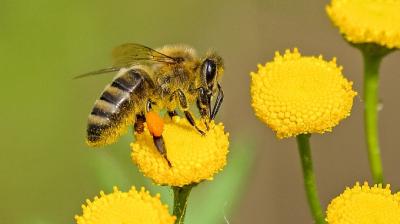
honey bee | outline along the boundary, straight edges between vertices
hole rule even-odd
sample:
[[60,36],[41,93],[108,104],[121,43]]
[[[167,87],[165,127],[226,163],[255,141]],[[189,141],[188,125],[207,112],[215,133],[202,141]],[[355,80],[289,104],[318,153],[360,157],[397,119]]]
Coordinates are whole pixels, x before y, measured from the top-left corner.
[[[133,125],[135,133],[142,133],[144,129],[144,122],[146,122],[147,114],[165,109],[170,117],[178,115],[177,111],[182,111],[187,120],[201,135],[205,135],[205,130],[200,129],[196,123],[193,114],[190,110],[190,105],[196,103],[201,119],[207,130],[209,121],[214,119],[220,108],[224,97],[222,88],[219,82],[224,70],[222,57],[213,52],[207,53],[205,57],[201,58],[197,56],[193,48],[182,45],[168,45],[155,50],[139,44],[127,43],[119,46],[114,49],[112,54],[114,66],[80,75],[76,78],[111,72],[118,72],[110,84],[106,86],[99,99],[95,101],[93,108],[88,118],[87,133],[87,142],[89,146],[98,147],[114,143],[126,131],[129,126]],[[151,133],[156,147],[159,152],[166,160],[171,167],[168,159],[162,133],[157,134]],[[212,108],[211,104],[213,96],[217,96]]]

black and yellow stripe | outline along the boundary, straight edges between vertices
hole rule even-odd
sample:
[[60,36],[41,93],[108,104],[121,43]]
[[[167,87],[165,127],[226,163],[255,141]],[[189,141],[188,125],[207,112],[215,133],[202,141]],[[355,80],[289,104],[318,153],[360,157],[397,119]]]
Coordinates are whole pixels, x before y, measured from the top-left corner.
[[101,95],[99,100],[96,101],[88,119],[87,134],[87,140],[89,145],[94,146],[100,146],[111,143],[117,139],[123,130],[119,130],[125,121],[127,116],[135,117],[132,113],[134,110],[136,95],[143,91],[144,81],[143,74],[144,70],[132,69],[116,77],[111,84],[107,86]]

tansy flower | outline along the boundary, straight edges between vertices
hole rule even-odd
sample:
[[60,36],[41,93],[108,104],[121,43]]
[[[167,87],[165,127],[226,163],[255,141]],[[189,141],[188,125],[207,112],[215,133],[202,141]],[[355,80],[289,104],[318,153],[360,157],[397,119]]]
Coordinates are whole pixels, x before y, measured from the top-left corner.
[[138,192],[133,186],[129,192],[121,192],[114,186],[114,192],[107,194],[100,192],[100,197],[95,197],[94,201],[87,200],[87,205],[82,205],[83,210],[83,214],[75,217],[77,224],[109,224],[113,223],[128,224],[174,224],[176,217],[169,214],[167,206],[162,204],[160,200],[160,194],[153,197],[143,188]]
[[182,186],[208,179],[209,180],[226,165],[226,159],[228,151],[228,134],[224,132],[224,127],[221,123],[217,124],[211,121],[209,130],[204,137],[184,119],[177,116],[172,119],[166,118],[163,133],[162,133],[167,151],[167,157],[173,167],[170,167],[163,156],[158,152],[153,143],[153,139],[146,126],[144,133],[136,135],[136,141],[131,144],[133,161],[137,164],[141,172],[146,176],[151,178],[156,183],[161,185],[178,186]]
[[388,48],[400,48],[400,1],[396,0],[332,0],[331,4],[326,7],[326,10],[331,20],[340,30],[340,31],[349,42],[356,43],[375,43]]
[[380,185],[374,185],[373,187],[369,187],[367,182],[361,187],[358,182],[353,188],[348,188],[339,196],[332,200],[327,210],[327,220],[329,224],[400,224],[400,200],[390,192],[390,185],[388,185],[384,188]]
[[256,116],[274,130],[279,138],[284,138],[309,133],[322,133],[329,131],[343,119],[349,116],[354,97],[357,93],[352,90],[352,83],[342,76],[342,67],[337,67],[335,58],[329,62],[322,59],[322,56],[316,57],[306,57],[301,55],[296,48],[291,53],[288,49],[282,57],[277,51],[274,60],[268,63],[264,66],[258,64],[258,73],[251,72],[251,88],[252,106],[255,112]]

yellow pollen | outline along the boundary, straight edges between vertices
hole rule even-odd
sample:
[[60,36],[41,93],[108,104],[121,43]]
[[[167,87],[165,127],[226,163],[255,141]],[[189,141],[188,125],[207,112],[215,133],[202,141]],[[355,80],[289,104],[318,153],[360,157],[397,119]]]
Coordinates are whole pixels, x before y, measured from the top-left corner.
[[331,4],[326,7],[327,13],[335,26],[337,26],[348,41],[354,43],[375,43],[390,48],[400,48],[400,1],[396,0],[332,0]]
[[374,185],[373,187],[369,187],[367,182],[361,187],[358,182],[353,188],[348,188],[339,196],[332,200],[328,207],[326,221],[330,224],[400,224],[400,199],[391,193],[390,186],[389,184],[384,188],[380,185]]
[[129,192],[121,192],[114,186],[114,192],[107,194],[100,192],[100,196],[91,201],[88,199],[86,200],[87,204],[82,205],[83,213],[81,216],[75,216],[76,222],[78,224],[108,224],[112,223],[127,224],[174,224],[176,217],[169,214],[167,205],[163,205],[160,200],[160,196],[158,193],[154,198],[143,187],[139,192],[133,187]]
[[[162,185],[177,186],[181,186],[199,182],[203,180],[212,180],[214,174],[218,173],[226,164],[229,143],[228,140],[228,133],[224,133],[224,127],[221,123],[216,125],[213,121],[210,124],[210,130],[203,136],[193,127],[189,124],[187,120],[177,116],[172,119],[165,118],[165,123],[163,136],[167,152],[167,157],[173,167],[169,167],[164,157],[159,153],[154,145],[153,139],[145,125],[145,132],[136,135],[136,141],[131,144],[133,161],[137,164],[141,172],[146,176],[150,178],[156,183]],[[205,131],[205,126],[199,126]]]
[[305,57],[300,54],[296,48],[292,53],[288,49],[282,57],[277,51],[273,62],[268,63],[264,66],[258,64],[258,72],[251,72],[251,88],[252,106],[257,117],[275,131],[278,138],[284,138],[309,133],[322,133],[329,131],[343,119],[350,115],[354,97],[357,93],[352,90],[352,83],[342,76],[342,67],[337,67],[335,58],[329,62],[322,59],[322,56],[316,57]]

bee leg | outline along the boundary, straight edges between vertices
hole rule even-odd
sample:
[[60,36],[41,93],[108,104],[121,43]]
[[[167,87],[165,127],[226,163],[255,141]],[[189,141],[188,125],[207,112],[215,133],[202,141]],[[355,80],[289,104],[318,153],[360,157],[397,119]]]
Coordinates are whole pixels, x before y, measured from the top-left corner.
[[152,105],[154,104],[149,98],[146,102],[146,113],[150,111],[152,109]]
[[207,131],[209,130],[209,118],[208,113],[206,108],[202,107],[200,100],[198,99],[196,103],[198,109],[202,120],[206,127]]
[[198,128],[196,124],[195,123],[193,116],[191,112],[187,110],[184,110],[184,113],[186,118],[189,122],[201,135],[205,135],[205,132]]
[[[158,152],[164,157],[167,162],[169,167],[172,167],[171,163],[167,157],[167,151],[165,145],[164,140],[162,135],[158,136],[156,136],[152,133],[149,133],[152,135],[154,144],[157,149]],[[148,113],[151,109],[153,104],[154,104],[149,98],[146,103],[146,113]],[[144,121],[146,121],[146,117],[144,116],[143,115]]]
[[201,135],[205,135],[205,132],[199,129],[196,124],[192,114],[189,110],[186,97],[182,91],[182,90],[179,89],[176,91],[178,95],[178,98],[180,106],[184,112],[186,118],[189,122]]
[[139,134],[143,133],[144,129],[145,116],[142,114],[137,114],[136,116],[136,120],[134,126],[134,131]]
[[219,110],[224,98],[224,94],[222,89],[219,83],[217,85],[218,89],[218,93],[214,106],[212,110],[211,117],[211,119],[214,119]]
[[154,136],[153,134],[153,140],[154,144],[156,147],[159,153],[164,157],[167,162],[169,167],[172,167],[171,163],[167,157],[166,149],[164,141],[162,135],[160,136]]
[[207,91],[203,88],[202,87],[198,89],[199,93],[196,103],[200,114],[203,121],[206,127],[207,131],[209,130],[209,125],[208,125],[210,118],[211,112],[211,99],[210,94],[207,94]]
[[169,117],[172,119],[174,116],[177,116],[177,112],[174,110],[170,111],[167,112]]

